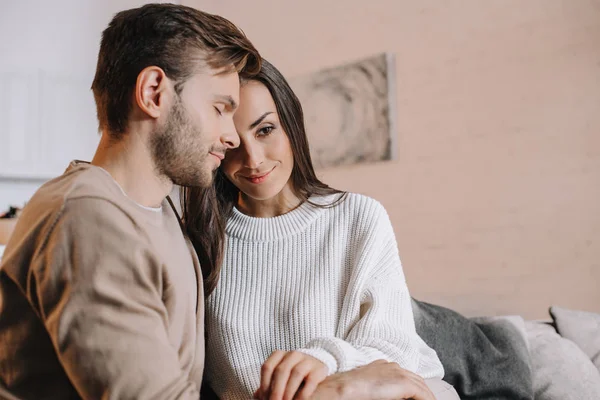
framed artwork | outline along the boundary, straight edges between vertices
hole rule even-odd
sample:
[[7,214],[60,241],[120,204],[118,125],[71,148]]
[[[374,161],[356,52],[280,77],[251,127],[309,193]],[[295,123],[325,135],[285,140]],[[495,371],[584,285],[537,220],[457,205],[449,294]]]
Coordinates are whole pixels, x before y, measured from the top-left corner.
[[322,168],[362,163],[369,163],[395,159],[396,138],[395,65],[393,54],[383,53],[372,57],[289,79],[290,84],[302,103],[311,153],[315,167]]

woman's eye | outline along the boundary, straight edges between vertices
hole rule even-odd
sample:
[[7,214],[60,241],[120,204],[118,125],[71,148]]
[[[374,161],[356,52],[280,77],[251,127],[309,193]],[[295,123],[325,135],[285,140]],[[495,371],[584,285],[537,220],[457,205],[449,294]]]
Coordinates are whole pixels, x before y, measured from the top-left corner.
[[220,117],[222,114],[222,112],[219,108],[215,106],[214,108]]
[[259,134],[260,136],[264,136],[268,135],[273,131],[274,127],[270,126],[265,126],[259,130]]

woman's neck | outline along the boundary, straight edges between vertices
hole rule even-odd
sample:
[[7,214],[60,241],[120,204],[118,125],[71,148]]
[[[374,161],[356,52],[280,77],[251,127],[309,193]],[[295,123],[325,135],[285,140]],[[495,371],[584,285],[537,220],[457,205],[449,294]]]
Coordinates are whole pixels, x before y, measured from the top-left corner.
[[239,211],[251,217],[264,218],[276,217],[287,213],[293,210],[302,204],[302,200],[294,194],[293,190],[287,186],[282,191],[272,198],[261,200],[254,199],[240,191],[236,207]]

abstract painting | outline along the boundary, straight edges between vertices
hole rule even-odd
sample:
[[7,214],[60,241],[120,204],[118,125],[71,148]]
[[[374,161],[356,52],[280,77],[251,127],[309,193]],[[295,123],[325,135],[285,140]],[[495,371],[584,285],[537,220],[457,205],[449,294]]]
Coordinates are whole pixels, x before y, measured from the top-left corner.
[[323,168],[344,165],[382,161],[394,159],[396,130],[395,117],[396,109],[395,100],[395,69],[393,56],[387,52],[379,55],[333,68],[323,70],[310,74],[289,79],[290,84],[302,103],[311,153],[316,168]]

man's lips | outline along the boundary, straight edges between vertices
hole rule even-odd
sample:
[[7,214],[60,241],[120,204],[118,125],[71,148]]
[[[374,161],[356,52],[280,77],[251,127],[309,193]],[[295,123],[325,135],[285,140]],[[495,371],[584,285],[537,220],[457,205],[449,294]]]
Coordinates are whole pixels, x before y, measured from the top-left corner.
[[221,161],[225,158],[225,157],[223,153],[215,152],[210,152],[210,154],[216,157]]

